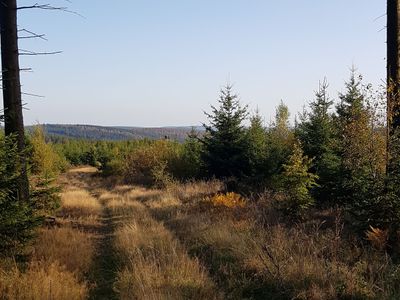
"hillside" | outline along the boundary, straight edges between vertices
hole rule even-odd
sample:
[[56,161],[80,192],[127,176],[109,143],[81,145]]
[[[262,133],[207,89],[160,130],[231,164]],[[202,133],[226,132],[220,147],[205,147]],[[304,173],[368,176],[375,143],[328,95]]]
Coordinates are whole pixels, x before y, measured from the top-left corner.
[[[78,125],[56,124],[44,124],[43,127],[46,134],[50,136],[95,140],[111,140],[115,141],[120,140],[145,139],[154,139],[152,140],[168,138],[172,140],[181,141],[185,140],[187,136],[193,128],[197,131],[201,131],[202,127],[197,126],[197,127],[184,126],[180,127],[160,127],[156,128],[134,127],[108,127],[89,125]],[[27,131],[32,130],[32,126],[28,126]]]

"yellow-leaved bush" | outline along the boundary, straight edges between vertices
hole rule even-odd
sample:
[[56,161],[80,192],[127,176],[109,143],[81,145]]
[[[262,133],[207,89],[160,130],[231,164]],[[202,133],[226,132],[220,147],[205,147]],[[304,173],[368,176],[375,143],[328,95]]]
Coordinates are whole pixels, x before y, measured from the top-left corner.
[[213,196],[208,199],[214,207],[239,208],[244,208],[246,205],[246,201],[242,196],[238,194],[233,192],[228,192],[230,193],[219,193]]
[[379,250],[383,250],[386,248],[389,236],[389,231],[388,229],[384,230],[370,226],[370,230],[366,231],[366,239],[370,242],[373,247]]

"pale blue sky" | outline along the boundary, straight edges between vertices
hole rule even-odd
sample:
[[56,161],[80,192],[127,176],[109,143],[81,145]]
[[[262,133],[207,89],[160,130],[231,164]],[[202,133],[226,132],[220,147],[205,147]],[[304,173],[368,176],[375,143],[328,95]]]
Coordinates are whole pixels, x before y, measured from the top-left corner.
[[[385,0],[379,0],[209,0],[118,0],[114,1],[94,0],[65,2],[52,0],[54,4],[66,5],[86,17],[82,18],[70,14],[46,11],[22,11],[19,16],[20,26],[39,33],[46,33],[48,41],[21,41],[20,48],[39,51],[64,50],[61,55],[40,57],[22,57],[22,67],[33,67],[34,72],[22,75],[24,92],[46,95],[44,99],[24,97],[30,110],[25,112],[25,123],[59,123],[140,126],[195,125],[205,121],[203,112],[217,101],[219,89],[229,80],[233,84],[243,103],[258,107],[267,121],[274,115],[275,107],[281,99],[288,104],[292,114],[299,111],[306,102],[312,98],[319,81],[326,76],[330,83],[330,92],[335,98],[348,77],[350,65],[355,64],[368,82],[378,85],[385,79]],[[20,6],[37,1],[19,0]]]

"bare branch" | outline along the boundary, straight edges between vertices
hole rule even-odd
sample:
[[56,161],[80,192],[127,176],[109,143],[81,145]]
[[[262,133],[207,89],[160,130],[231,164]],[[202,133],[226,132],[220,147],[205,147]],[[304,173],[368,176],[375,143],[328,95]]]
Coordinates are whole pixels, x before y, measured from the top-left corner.
[[60,10],[64,11],[67,10],[67,7],[56,7],[52,6],[49,4],[43,4],[35,3],[34,5],[28,6],[23,6],[17,7],[17,10],[30,9],[35,9],[52,10]]
[[19,55],[30,56],[48,55],[53,55],[62,53],[62,51],[46,52],[37,52],[21,49],[18,50],[20,51]]
[[25,29],[21,29],[17,31],[20,32],[24,32],[30,35],[26,36],[18,37],[20,39],[34,38],[38,38],[42,39],[46,41],[48,41],[46,37],[45,39],[45,34],[38,34],[29,30]]
[[[36,3],[33,5],[27,6],[23,6],[17,7],[17,10],[32,9],[52,10],[54,10],[61,11],[69,13],[74,14],[83,18],[84,18],[83,16],[78,13],[74,11],[69,10],[68,7],[57,7],[53,6],[50,4],[42,4]],[[72,2],[68,1],[66,1],[70,3]]]
[[28,108],[27,107],[28,104],[26,102],[21,105],[22,109],[27,110],[31,110]]
[[45,98],[45,96],[41,95],[34,94],[30,93],[22,92],[20,93],[23,95],[39,98]]
[[20,68],[20,71],[23,72],[33,72],[33,69],[31,68]]

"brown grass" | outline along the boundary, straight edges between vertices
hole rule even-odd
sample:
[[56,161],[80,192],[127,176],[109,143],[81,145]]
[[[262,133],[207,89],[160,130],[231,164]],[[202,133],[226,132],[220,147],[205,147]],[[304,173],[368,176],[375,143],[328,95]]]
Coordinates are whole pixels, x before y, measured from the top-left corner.
[[[181,200],[172,198],[168,195],[144,202],[154,216],[165,223],[167,227],[177,235],[192,254],[203,262],[210,270],[214,280],[226,292],[226,298],[291,299],[395,299],[399,294],[399,286],[395,282],[400,279],[400,269],[383,253],[361,245],[343,233],[343,226],[339,219],[333,224],[329,225],[317,220],[305,224],[291,225],[277,222],[277,213],[264,202],[261,206],[254,204],[244,208],[242,214],[248,218],[238,218],[234,211],[221,213],[199,204],[202,200],[191,193],[192,200],[183,192]],[[204,187],[197,189],[204,195]],[[209,191],[212,196],[215,191]]]
[[173,184],[167,187],[167,191],[170,195],[183,201],[189,201],[198,200],[206,196],[220,192],[224,190],[224,186],[222,182],[217,180],[213,180],[209,181],[195,181],[179,184]]
[[65,192],[61,195],[62,207],[60,213],[63,217],[76,218],[89,217],[98,216],[102,212],[102,207],[98,200],[91,196],[87,191],[79,189],[80,190],[72,190]]
[[[62,205],[57,222],[57,226],[49,228],[39,228],[38,236],[31,248],[30,261],[26,264],[6,264],[0,261],[0,299],[41,299],[87,299],[89,295],[89,285],[85,280],[95,256],[95,243],[94,236],[91,232],[83,228],[98,226],[98,219],[103,210],[101,204],[86,191],[75,187],[70,184],[62,195]],[[86,169],[82,171],[91,171]]]
[[219,298],[204,269],[199,265],[198,261],[190,258],[182,246],[161,223],[156,222],[149,214],[144,206],[140,203],[129,199],[145,196],[136,191],[121,199],[109,202],[109,207],[113,210],[113,214],[123,214],[127,219],[117,231],[115,244],[122,260],[122,266],[117,278],[116,287],[122,299],[215,299]]
[[82,275],[87,273],[93,261],[95,246],[92,236],[88,233],[75,228],[67,227],[62,227],[60,228],[42,229],[34,247],[33,258],[36,261],[40,261],[47,265],[50,264],[58,264],[64,266],[66,270]]
[[8,271],[0,270],[0,299],[17,300],[41,300],[45,299],[72,300],[87,299],[88,293],[88,289],[85,282],[80,282],[76,275],[68,271],[56,264],[52,264],[44,266],[33,262],[26,271],[22,272],[16,267],[15,267]]

